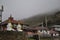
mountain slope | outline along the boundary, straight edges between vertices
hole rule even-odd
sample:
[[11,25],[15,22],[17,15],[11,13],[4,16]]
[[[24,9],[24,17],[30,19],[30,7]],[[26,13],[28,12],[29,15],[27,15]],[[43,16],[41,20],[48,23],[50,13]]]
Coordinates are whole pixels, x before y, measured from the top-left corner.
[[[33,26],[33,25],[39,25],[41,22],[44,22],[45,23],[45,17],[47,18],[48,21],[48,25],[59,24],[60,22],[58,23],[57,20],[60,20],[60,17],[59,17],[60,15],[57,14],[60,14],[60,11],[57,12],[50,12],[49,14],[43,14],[43,15],[38,14],[38,15],[35,15],[36,16],[30,17],[30,18],[22,20],[24,21],[24,23],[29,24],[30,26]],[[50,13],[52,13],[50,14]],[[58,13],[59,12],[59,13]]]

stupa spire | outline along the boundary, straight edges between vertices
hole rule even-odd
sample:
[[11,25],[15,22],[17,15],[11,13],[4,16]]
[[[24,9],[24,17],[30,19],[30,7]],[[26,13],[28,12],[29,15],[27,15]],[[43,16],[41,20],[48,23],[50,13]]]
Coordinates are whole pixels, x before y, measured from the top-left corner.
[[9,20],[13,20],[12,14],[10,14]]

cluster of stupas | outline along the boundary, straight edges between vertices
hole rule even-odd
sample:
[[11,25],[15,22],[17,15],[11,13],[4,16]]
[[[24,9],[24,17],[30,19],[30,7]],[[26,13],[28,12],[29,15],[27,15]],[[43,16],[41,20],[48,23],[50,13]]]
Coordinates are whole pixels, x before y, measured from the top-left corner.
[[21,21],[14,20],[12,16],[10,14],[10,18],[9,16],[8,20],[3,21],[2,24],[2,28],[0,28],[4,31],[6,30],[9,31],[24,31],[22,30],[22,26],[21,23],[22,25]]
[[7,25],[7,29],[5,30],[12,31],[10,30],[14,31],[18,30],[16,31],[22,31],[21,27],[22,27],[18,22],[18,26],[17,24],[16,29],[17,30],[13,29],[13,26],[10,21]]

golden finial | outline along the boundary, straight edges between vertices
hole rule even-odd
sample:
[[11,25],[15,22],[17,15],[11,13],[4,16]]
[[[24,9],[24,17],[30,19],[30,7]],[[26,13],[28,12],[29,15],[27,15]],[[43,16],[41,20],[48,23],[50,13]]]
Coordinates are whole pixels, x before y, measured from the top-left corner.
[[12,17],[12,14],[10,14],[10,17]]

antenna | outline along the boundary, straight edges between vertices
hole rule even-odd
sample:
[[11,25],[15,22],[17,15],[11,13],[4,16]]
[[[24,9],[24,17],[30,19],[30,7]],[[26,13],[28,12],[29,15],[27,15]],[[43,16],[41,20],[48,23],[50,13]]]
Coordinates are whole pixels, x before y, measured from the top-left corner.
[[3,4],[2,6],[2,12],[3,10]]
[[1,5],[0,8],[0,24],[2,21],[2,15],[3,9],[3,5]]

